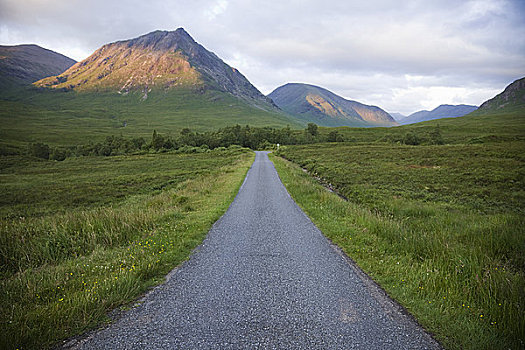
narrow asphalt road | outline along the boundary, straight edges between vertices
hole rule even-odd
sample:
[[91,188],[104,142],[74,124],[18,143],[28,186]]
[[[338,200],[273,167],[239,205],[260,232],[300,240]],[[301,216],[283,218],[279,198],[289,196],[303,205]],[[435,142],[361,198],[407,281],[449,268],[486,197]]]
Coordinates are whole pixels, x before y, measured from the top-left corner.
[[255,160],[236,198],[225,215],[214,225],[205,241],[194,253],[190,259],[171,275],[168,281],[148,294],[140,305],[127,312],[112,325],[69,346],[78,349],[440,349],[439,345],[345,257],[333,247],[288,195],[266,153],[257,151]]

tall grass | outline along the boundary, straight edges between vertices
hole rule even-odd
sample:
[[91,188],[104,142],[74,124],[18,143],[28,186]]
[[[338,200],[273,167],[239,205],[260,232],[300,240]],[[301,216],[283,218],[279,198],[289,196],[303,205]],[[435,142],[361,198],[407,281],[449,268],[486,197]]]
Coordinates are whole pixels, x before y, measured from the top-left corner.
[[151,230],[162,218],[179,209],[172,201],[166,201],[163,206],[156,207],[136,205],[128,205],[124,207],[108,207],[76,211],[55,215],[2,222],[0,229],[0,252],[2,272],[7,273],[21,272],[29,268],[35,268],[45,264],[56,264],[73,257],[82,256],[98,248],[110,248],[117,247],[134,239],[137,233]]
[[[278,157],[273,158],[283,182],[292,196],[325,234],[338,245],[383,287],[388,293],[402,304],[449,349],[521,349],[525,343],[525,319],[523,315],[525,291],[525,270],[524,261],[525,243],[522,193],[513,193],[514,185],[519,189],[522,178],[520,165],[516,168],[502,159],[499,168],[507,164],[510,168],[505,179],[496,177],[498,166],[488,167],[487,162],[469,158],[470,166],[465,165],[464,172],[476,173],[476,167],[481,166],[485,173],[484,191],[480,191],[479,177],[460,177],[453,166],[441,173],[439,168],[432,168],[447,148],[435,153],[426,148],[408,148],[404,153],[401,147],[381,146],[370,152],[370,146],[317,146],[289,147],[280,153],[308,168],[326,183],[345,195],[347,201],[328,191],[298,166]],[[461,147],[451,147],[448,156],[453,163],[462,157]],[[416,168],[408,167],[415,159],[432,163]],[[510,158],[519,158],[519,148],[507,147]],[[502,157],[500,152],[487,152],[494,157]],[[470,152],[463,149],[463,156]],[[507,204],[499,205],[506,198]]]
[[[107,320],[107,311],[130,302],[150,287],[162,281],[167,273],[187,258],[191,252],[202,240],[213,223],[223,214],[234,197],[253,159],[253,154],[244,150],[232,150],[191,156],[181,155],[162,155],[162,160],[175,165],[181,157],[186,163],[187,174],[178,181],[167,180],[168,185],[159,190],[156,183],[149,190],[129,193],[123,199],[113,198],[111,205],[103,204],[112,197],[103,199],[96,205],[75,209],[67,205],[60,210],[56,201],[41,197],[44,203],[54,203],[57,213],[37,211],[38,215],[17,218],[10,216],[2,220],[0,235],[0,251],[2,262],[2,278],[0,282],[0,349],[39,349],[48,347],[60,340],[82,332]],[[134,162],[135,157],[119,157],[122,163]],[[209,168],[209,161],[224,165]],[[137,174],[144,170],[134,163]],[[37,190],[33,198],[39,198]]]

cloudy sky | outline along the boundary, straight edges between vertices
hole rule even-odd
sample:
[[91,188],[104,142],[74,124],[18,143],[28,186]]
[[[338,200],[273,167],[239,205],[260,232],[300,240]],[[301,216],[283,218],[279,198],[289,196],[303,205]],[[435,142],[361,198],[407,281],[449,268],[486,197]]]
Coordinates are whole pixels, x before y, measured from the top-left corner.
[[168,30],[184,27],[195,40],[241,71],[265,95],[286,82],[302,82],[322,86],[346,98],[379,106],[390,112],[410,113],[423,109],[432,109],[441,104],[479,104],[498,93],[515,79],[525,76],[525,0],[445,0],[441,1],[417,0],[390,1],[382,0],[139,0],[0,0],[0,45],[34,43],[78,60],[86,58],[93,51],[106,43],[135,37],[157,29]]

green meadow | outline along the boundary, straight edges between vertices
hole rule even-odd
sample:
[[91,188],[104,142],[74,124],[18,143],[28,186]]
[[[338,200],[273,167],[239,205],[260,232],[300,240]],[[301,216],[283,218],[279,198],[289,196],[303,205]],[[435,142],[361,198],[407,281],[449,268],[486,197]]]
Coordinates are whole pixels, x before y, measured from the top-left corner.
[[[438,120],[392,128],[310,128],[280,113],[268,111],[219,92],[183,90],[168,92],[154,91],[144,101],[139,94],[120,95],[34,90],[4,95],[0,101],[0,333],[0,348],[41,349],[104,323],[110,310],[126,307],[149,288],[163,281],[165,275],[187,258],[232,201],[252,161],[253,153],[241,147],[207,149],[203,134],[193,133],[208,131],[209,140],[249,145],[248,136],[266,146],[276,142],[304,144],[281,146],[273,160],[288,191],[321,230],[404,307],[448,349],[519,349],[524,347],[525,253],[524,225],[525,181],[525,115],[519,107],[507,113],[474,113],[466,117]],[[28,145],[42,142],[54,149],[107,143],[108,137],[128,142],[141,136],[149,146],[107,157],[68,155],[62,162],[29,157]],[[154,148],[153,129],[166,140],[176,141],[179,146]],[[237,124],[242,125],[218,132],[214,131]],[[190,134],[180,133],[183,128],[191,128]]]
[[163,134],[173,135],[185,127],[197,131],[216,130],[223,127],[239,124],[260,127],[266,126],[273,127],[303,127],[298,121],[275,110],[268,111],[254,104],[243,101],[228,94],[212,90],[197,92],[190,89],[179,89],[166,92],[155,90],[144,100],[139,92],[126,95],[120,95],[116,93],[84,93],[42,90],[35,90],[14,93],[0,100],[0,146],[23,146],[29,142],[42,142],[52,145],[77,145],[100,141],[109,135],[121,135],[125,137],[150,137],[153,129]]
[[0,349],[37,349],[46,348],[61,340],[95,327],[108,320],[107,312],[117,307],[125,307],[152,286],[162,282],[167,273],[186,259],[197,245],[201,243],[213,223],[224,213],[236,194],[253,159],[253,153],[246,149],[234,146],[196,154],[179,154],[171,153],[102,157],[73,157],[61,162],[39,160],[35,158],[4,156],[0,158],[0,257],[1,261],[0,282]]
[[[283,182],[292,196],[324,234],[339,246],[391,296],[403,305],[448,349],[522,349],[525,343],[525,256],[525,133],[522,113],[508,115],[474,116],[428,122],[402,128],[380,129],[338,129],[350,142],[282,147],[273,159]],[[438,126],[445,144],[424,144],[428,134]],[[407,133],[415,133],[423,142],[415,147],[400,142]]]

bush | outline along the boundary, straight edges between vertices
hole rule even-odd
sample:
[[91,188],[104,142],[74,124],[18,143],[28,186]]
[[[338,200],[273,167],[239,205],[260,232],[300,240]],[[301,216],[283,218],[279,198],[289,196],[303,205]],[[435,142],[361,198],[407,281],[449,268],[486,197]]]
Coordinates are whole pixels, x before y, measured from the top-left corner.
[[258,149],[261,150],[268,150],[273,149],[273,145],[269,142],[266,140],[263,141],[263,142],[259,144]]
[[329,133],[327,139],[328,142],[344,142],[344,138],[339,132],[334,130]]
[[413,132],[410,132],[406,134],[403,139],[403,143],[407,145],[417,145],[421,144],[421,140],[418,135]]
[[445,143],[441,134],[439,126],[438,125],[435,129],[430,132],[430,143],[436,145],[442,145]]
[[318,135],[318,126],[314,123],[308,123],[306,130],[309,135],[314,136],[314,137]]
[[67,151],[56,148],[55,147],[49,156],[49,159],[52,160],[58,161],[62,161],[66,159],[66,152]]
[[39,143],[33,143],[29,145],[29,155],[39,158],[45,159],[49,159],[50,151],[49,147],[47,144]]

